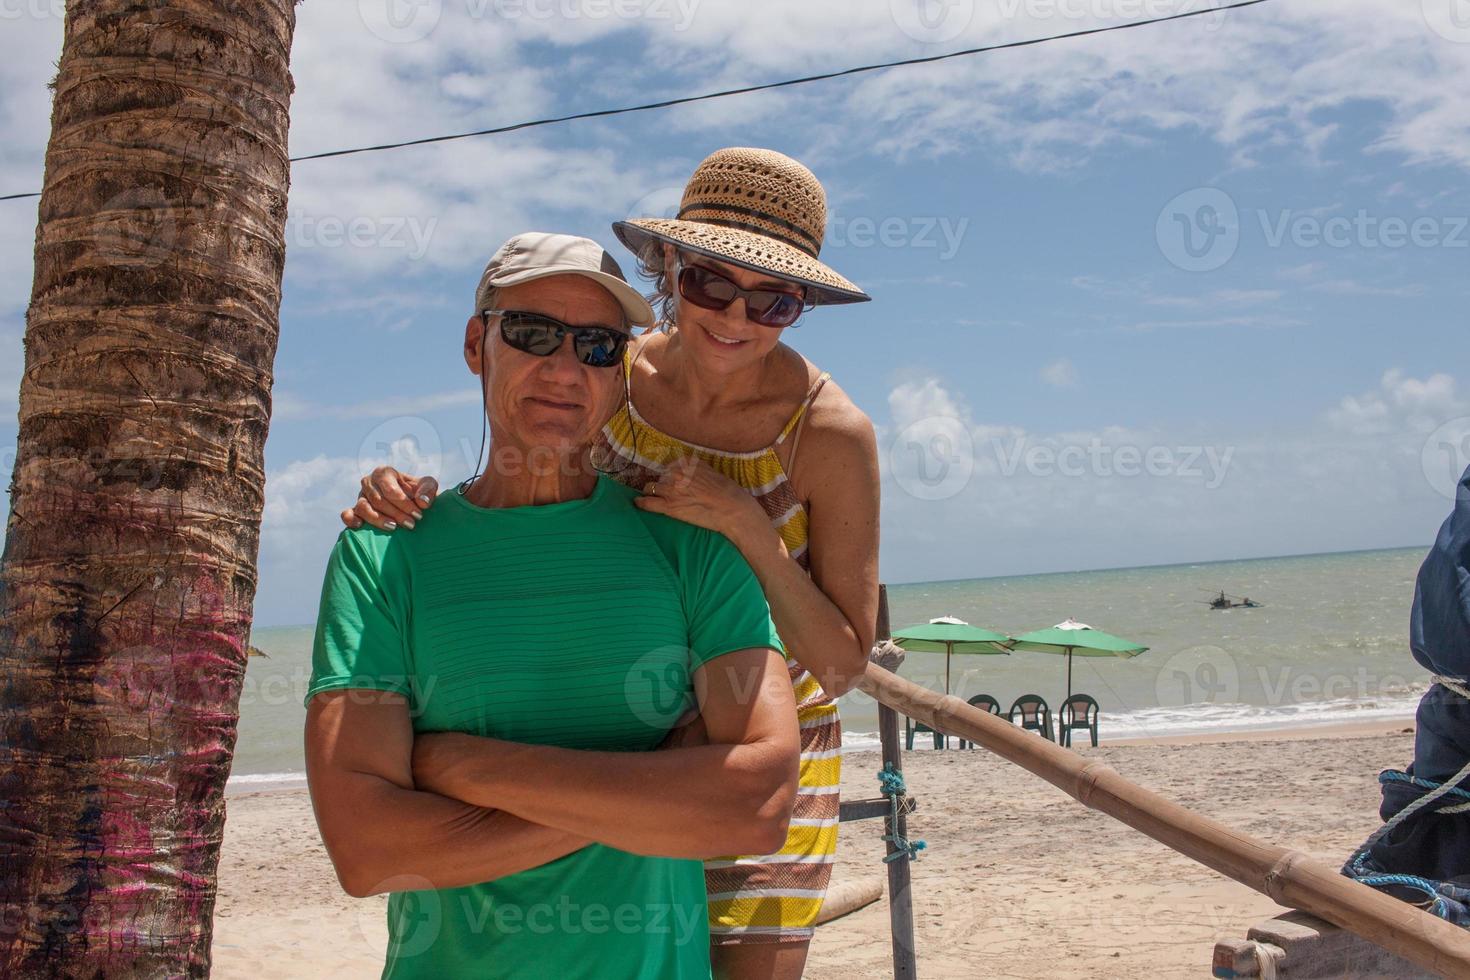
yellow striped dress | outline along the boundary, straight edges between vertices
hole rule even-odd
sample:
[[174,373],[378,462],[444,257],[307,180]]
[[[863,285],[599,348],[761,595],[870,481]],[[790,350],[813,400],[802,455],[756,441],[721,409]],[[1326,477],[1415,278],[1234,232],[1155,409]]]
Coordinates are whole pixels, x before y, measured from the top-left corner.
[[[800,785],[785,846],[773,855],[726,857],[705,862],[711,936],[714,945],[808,941],[828,884],[837,841],[841,752],[841,737],[837,706],[805,668],[789,657],[786,663],[794,690],[801,736]],[[829,375],[823,372],[771,447],[752,452],[727,452],[683,442],[653,427],[639,414],[630,397],[606,425],[594,456],[607,474],[628,485],[642,489],[675,460],[693,454],[749,491],[763,507],[794,560],[809,571],[807,514],[777,456],[777,448],[799,427],[801,420]]]

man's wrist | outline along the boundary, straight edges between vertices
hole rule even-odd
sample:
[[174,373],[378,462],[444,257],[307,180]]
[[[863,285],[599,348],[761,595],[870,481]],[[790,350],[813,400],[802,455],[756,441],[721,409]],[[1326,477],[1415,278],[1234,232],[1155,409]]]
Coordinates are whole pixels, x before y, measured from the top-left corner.
[[488,787],[483,786],[481,772],[493,771],[493,767],[481,766],[485,746],[478,744],[486,740],[465,733],[445,732],[420,736],[415,748],[414,775],[416,788],[469,803],[483,806]]
[[497,783],[506,773],[512,762],[508,757],[514,744],[491,738],[466,735],[457,746],[456,788],[467,801],[486,807],[497,807]]

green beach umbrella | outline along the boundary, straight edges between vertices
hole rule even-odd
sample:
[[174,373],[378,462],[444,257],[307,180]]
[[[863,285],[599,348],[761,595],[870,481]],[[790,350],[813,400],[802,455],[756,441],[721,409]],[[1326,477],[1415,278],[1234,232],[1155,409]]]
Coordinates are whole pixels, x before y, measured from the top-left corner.
[[905,649],[914,652],[944,652],[946,656],[945,694],[950,692],[950,661],[954,654],[1009,654],[1010,636],[974,626],[954,617],[943,616],[933,619],[926,623],[902,628],[894,632],[893,639]]
[[1077,656],[1130,658],[1147,651],[1147,647],[1093,628],[1070,618],[1056,626],[1019,635],[1014,639],[1011,649],[1065,655],[1067,659],[1067,699],[1071,697],[1072,658],[1075,652]]

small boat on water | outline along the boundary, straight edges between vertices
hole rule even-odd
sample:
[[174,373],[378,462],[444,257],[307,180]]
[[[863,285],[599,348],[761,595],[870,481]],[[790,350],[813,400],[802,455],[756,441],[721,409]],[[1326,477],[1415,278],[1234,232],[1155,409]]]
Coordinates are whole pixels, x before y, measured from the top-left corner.
[[1215,610],[1241,608],[1260,608],[1263,604],[1247,597],[1234,596],[1221,591],[1210,600],[1199,600]]

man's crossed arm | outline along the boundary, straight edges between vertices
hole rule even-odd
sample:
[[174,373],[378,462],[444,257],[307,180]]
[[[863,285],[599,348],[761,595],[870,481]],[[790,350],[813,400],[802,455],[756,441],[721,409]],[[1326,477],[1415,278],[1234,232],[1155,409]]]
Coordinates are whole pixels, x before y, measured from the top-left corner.
[[359,896],[400,889],[405,876],[424,882],[414,887],[450,888],[490,880],[545,864],[596,841],[634,853],[691,858],[775,851],[784,841],[798,781],[799,740],[794,701],[785,662],[774,650],[757,648],[721,655],[697,670],[693,679],[709,744],[656,752],[581,751],[445,733],[414,737],[407,703],[401,696],[380,692],[338,691],[319,694],[309,704],[306,733],[308,780],[323,839],[345,890]]

